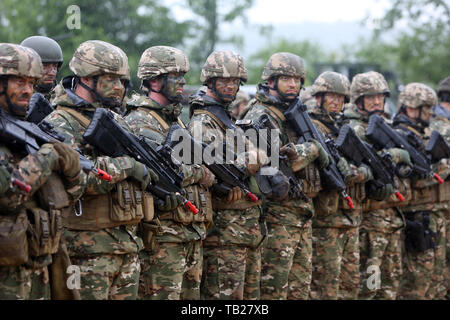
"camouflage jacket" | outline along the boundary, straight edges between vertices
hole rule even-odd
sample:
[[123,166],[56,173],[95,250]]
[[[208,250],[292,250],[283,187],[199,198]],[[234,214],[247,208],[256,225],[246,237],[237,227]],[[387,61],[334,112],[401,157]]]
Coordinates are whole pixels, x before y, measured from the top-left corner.
[[[159,117],[169,126],[180,123],[178,117],[181,111],[181,105],[170,105],[163,107],[159,104],[146,96],[135,94],[127,102],[127,108],[129,112],[125,118],[134,133],[138,136],[147,138],[147,141],[155,147],[162,145],[165,141],[169,130],[162,125],[152,114],[152,111],[156,112]],[[206,235],[205,223],[201,222],[192,222],[188,225],[172,220],[162,219],[161,222],[163,234],[156,237],[159,242],[180,242],[204,239]],[[202,177],[202,170],[200,165],[187,165],[181,164],[180,169],[183,175],[183,186],[186,187],[191,185],[195,188],[200,188],[197,183]],[[177,208],[177,210],[187,210],[183,208]],[[202,204],[196,203],[197,208]],[[203,192],[210,192],[206,190]],[[155,210],[157,211],[156,205]]]
[[[229,206],[237,209],[229,209],[225,207],[218,208],[218,203],[223,204],[226,199],[213,194],[213,198],[214,218],[214,227],[210,230],[204,244],[219,245],[233,244],[255,246],[259,245],[263,238],[262,233],[262,225],[259,224],[262,217],[261,205],[256,206],[245,197],[233,203]],[[189,98],[192,117],[188,125],[188,129],[197,141],[200,135],[203,143],[211,144],[215,141],[225,141],[226,130],[224,130],[223,125],[209,115],[204,113],[196,114],[196,110],[202,110],[211,106],[218,106],[224,108],[229,116],[229,120],[232,121],[231,115],[226,105],[222,105],[211,98],[205,95],[205,92],[200,91]],[[235,163],[242,168],[246,164],[239,163]]]
[[[404,226],[404,218],[397,210],[391,209],[379,209],[363,212],[363,220],[360,227],[365,230],[375,230],[381,232],[392,232],[401,228]],[[348,124],[354,129],[356,133],[362,140],[367,141],[365,134],[368,124],[368,117],[361,114],[357,109],[356,105],[352,104],[347,104],[344,108],[344,114],[343,123]],[[365,201],[375,201],[370,199],[368,199]],[[391,198],[396,196],[392,195]]]
[[[84,195],[88,195],[92,196],[99,195],[108,194],[115,188],[115,184],[127,178],[129,173],[132,169],[133,165],[128,156],[114,158],[103,156],[96,150],[84,144],[83,135],[86,129],[77,119],[60,107],[72,108],[83,114],[89,120],[91,120],[96,107],[103,107],[97,103],[91,104],[77,96],[68,86],[71,81],[65,81],[65,92],[58,95],[52,103],[57,109],[44,119],[53,124],[55,129],[64,135],[66,139],[65,142],[75,147],[79,147],[85,156],[93,161],[95,166],[105,171],[112,176],[112,182],[108,182],[97,178],[93,173],[89,173],[87,179],[86,187]],[[68,247],[71,254],[78,255],[101,253],[112,253],[117,254],[133,252],[137,252],[143,248],[142,240],[136,236],[137,225],[129,225],[103,229],[99,231],[76,231],[66,230],[65,235],[68,242]],[[129,131],[132,131],[127,124],[118,114],[114,114],[115,120],[124,128]],[[105,203],[100,205],[109,205]]]
[[[311,143],[296,144],[298,140],[298,137],[294,130],[274,112],[272,108],[275,108],[281,112],[285,111],[288,106],[269,94],[266,88],[260,85],[257,93],[255,97],[249,104],[249,109],[243,118],[257,122],[262,114],[267,114],[272,122],[280,131],[280,147],[290,142],[295,143],[302,169],[307,168],[317,158],[318,154],[312,151]],[[299,227],[303,226],[305,222],[312,218],[314,211],[312,201],[308,202],[298,199],[288,199],[281,202],[274,202],[268,201],[268,214],[267,221],[280,224]],[[304,170],[300,170],[297,174],[300,178],[305,178],[302,175]]]
[[[358,168],[349,162],[349,164],[354,176],[358,178],[358,183],[351,181],[347,183],[347,192],[352,198],[355,207],[352,211],[339,194],[339,192],[334,190],[326,191],[322,190],[314,200],[315,210],[316,214],[313,221],[313,227],[335,227],[339,228],[346,227],[355,227],[360,225],[362,218],[362,203],[365,199],[365,182],[372,178],[372,174],[369,167],[363,166]],[[337,139],[340,121],[334,119],[320,108],[315,106],[309,113],[318,130],[323,134],[325,138]]]

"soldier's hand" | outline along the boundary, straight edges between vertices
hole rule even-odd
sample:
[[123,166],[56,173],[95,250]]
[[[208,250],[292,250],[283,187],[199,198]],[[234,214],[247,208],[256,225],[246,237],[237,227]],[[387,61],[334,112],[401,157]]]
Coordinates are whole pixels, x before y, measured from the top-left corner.
[[294,144],[293,143],[289,143],[280,148],[280,154],[285,156],[292,162],[296,160],[299,156]]
[[393,184],[387,184],[382,187],[377,189],[371,194],[371,198],[376,199],[374,200],[380,201],[384,200],[394,193],[394,187],[391,185]]
[[248,152],[248,161],[247,168],[248,172],[250,175],[254,175],[265,163],[267,159],[262,159],[263,157],[264,156],[260,154],[260,150],[252,150]]
[[184,203],[184,199],[180,194],[176,193],[170,193],[170,195],[167,195],[165,200],[164,203],[158,203],[158,209],[161,211],[172,211]]
[[58,152],[59,158],[58,156],[59,167],[65,177],[69,179],[73,179],[77,177],[80,172],[81,168],[80,164],[79,155],[70,145],[57,141],[59,142],[52,142],[54,149]]
[[212,186],[214,182],[215,178],[215,175],[205,166],[203,165],[201,166],[202,170],[202,178],[200,179],[198,183],[202,186],[206,188],[208,188]]
[[0,165],[0,194],[2,194],[4,193],[10,188],[11,184],[11,174],[7,167],[3,165]]
[[336,165],[341,174],[344,178],[345,182],[347,182],[351,180],[354,176],[353,177],[353,172],[350,167],[346,159],[342,157],[341,157],[337,163]]
[[326,151],[318,141],[314,139],[312,139],[311,142],[317,147],[318,151],[318,155],[317,162],[318,160],[319,169],[322,169],[327,167],[330,163],[331,162],[329,154]]
[[277,172],[269,177],[269,181],[271,186],[272,191],[270,197],[268,197],[274,201],[279,202],[280,202],[287,198],[290,189],[290,185],[288,177],[285,175],[279,170],[277,170]]
[[413,165],[411,161],[409,153],[405,150],[400,148],[391,148],[386,151],[391,155],[391,156],[393,160],[396,164],[404,164],[410,167],[413,167]]
[[131,176],[140,182],[141,182],[141,186],[144,191],[151,182],[157,182],[159,179],[156,173],[152,170],[143,164],[133,159],[134,162],[132,171],[129,176]]
[[243,193],[240,187],[236,186],[237,187],[233,187],[230,191],[227,198],[227,202],[230,203],[234,202],[241,199],[243,197]]

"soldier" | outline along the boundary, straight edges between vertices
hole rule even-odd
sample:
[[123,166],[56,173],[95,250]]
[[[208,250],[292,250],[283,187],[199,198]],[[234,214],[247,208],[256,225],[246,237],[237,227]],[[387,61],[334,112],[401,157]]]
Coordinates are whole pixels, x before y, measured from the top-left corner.
[[33,49],[40,55],[43,66],[43,77],[35,84],[35,91],[42,94],[50,101],[52,91],[56,85],[56,80],[57,74],[63,62],[63,56],[61,48],[57,42],[49,37],[41,36],[31,36],[22,41],[21,45]]
[[442,117],[447,119],[450,120],[450,76],[442,80],[439,84],[437,94],[440,101],[440,104],[433,106],[433,111],[434,115]]
[[[401,260],[401,245],[400,238],[404,223],[404,219],[400,212],[394,208],[398,203],[393,194],[395,189],[389,183],[366,196],[371,199],[366,201],[363,206],[363,217],[360,227],[360,287],[359,298],[366,299],[396,299],[402,269]],[[347,106],[344,112],[344,121],[352,127],[361,139],[366,140],[365,134],[370,116],[377,113],[381,115],[384,109],[385,98],[389,96],[390,92],[387,82],[381,74],[373,71],[355,75],[351,83],[350,92],[351,104]],[[412,166],[408,152],[398,148],[393,148],[386,150],[396,164],[403,164]]]
[[[80,170],[80,161],[77,153],[65,144],[57,142],[43,144],[37,152],[29,154],[23,146],[12,140],[2,139],[0,157],[2,165],[0,171],[1,181],[0,206],[0,299],[45,299],[56,298],[50,287],[49,271],[52,267],[52,255],[60,251],[61,227],[61,210],[69,208],[69,200],[74,201],[80,196],[83,190],[83,174]],[[29,101],[33,92],[33,87],[42,75],[42,65],[39,55],[33,50],[16,44],[0,43],[0,112],[2,117],[11,117],[18,120],[23,120],[27,112]],[[48,193],[52,186],[48,183],[53,173],[57,171],[61,172],[62,182],[56,196],[61,198],[69,196],[63,208],[49,202],[54,200]],[[31,187],[31,192],[27,193],[13,186],[12,179],[20,180]],[[58,287],[65,286],[65,283],[60,283]],[[6,124],[1,130],[7,130]],[[66,269],[58,272],[66,273]]]
[[[195,215],[182,206],[182,197],[174,195],[164,203],[157,206],[155,219],[143,222],[144,240],[151,239],[150,243],[144,243],[146,248],[141,253],[141,266],[142,266],[139,297],[145,299],[183,299],[196,300],[200,299],[200,285],[203,263],[203,254],[202,241],[206,236],[206,226],[212,222],[212,207],[210,194],[208,190],[214,180],[214,176],[205,166],[195,165],[182,165],[183,185],[189,199],[200,211]],[[180,120],[182,92],[185,83],[184,74],[189,71],[189,64],[187,56],[180,50],[172,47],[162,46],[153,46],[144,51],[138,64],[138,76],[142,81],[141,87],[146,95],[134,94],[128,102],[130,113],[126,116],[126,120],[136,135],[144,137],[154,146],[162,145],[166,140],[171,125],[178,124],[184,128],[184,124]]]
[[[142,239],[137,234],[137,225],[143,217],[153,214],[148,206],[152,196],[145,191],[148,184],[158,178],[155,173],[144,165],[130,157],[124,156],[114,158],[102,155],[83,140],[83,135],[91,120],[96,108],[116,108],[121,105],[126,92],[124,78],[129,79],[128,59],[122,50],[108,43],[97,40],[84,41],[77,49],[68,65],[74,74],[63,79],[62,84],[66,91],[55,100],[56,110],[45,119],[53,124],[66,138],[65,142],[74,147],[78,147],[92,159],[98,167],[112,176],[112,182],[97,179],[91,172],[88,177],[86,192],[73,211],[64,216],[65,234],[72,263],[80,268],[81,282],[80,296],[84,299],[136,299],[138,288],[140,267],[138,253],[143,247]],[[132,129],[114,112],[115,120],[124,128],[130,131]]]
[[[267,244],[263,247],[261,285],[261,299],[307,299],[309,294],[312,270],[312,228],[311,219],[314,213],[312,201],[306,202],[303,198],[281,197],[276,200],[267,200],[267,213],[268,235]],[[318,192],[320,185],[320,179],[317,171],[312,164],[317,158],[320,167],[328,165],[328,154],[317,141],[308,142],[301,144],[297,144],[298,136],[287,122],[283,113],[298,96],[305,79],[305,68],[303,59],[291,53],[281,52],[272,55],[266,65],[261,76],[264,83],[259,84],[255,98],[250,102],[248,111],[244,118],[258,122],[261,115],[267,114],[272,122],[280,131],[280,153],[288,154],[290,165],[295,174],[303,178],[307,175],[305,182],[304,192],[311,197]]]
[[[412,199],[408,206],[403,208],[407,223],[405,242],[404,276],[402,280],[402,286],[399,295],[399,299],[444,299],[446,291],[444,281],[446,233],[445,213],[448,209],[448,203],[439,203],[439,199],[435,198],[434,194],[439,194],[439,187],[436,180],[431,177],[416,177],[411,181],[412,193]],[[432,107],[437,104],[437,96],[433,89],[421,83],[409,83],[400,94],[398,102],[399,113],[393,119],[393,125],[401,132],[415,134],[417,141],[416,148],[424,153],[426,141],[430,136],[429,124],[432,113]],[[421,248],[413,240],[424,236],[427,245]],[[422,227],[417,230],[417,226]]]
[[[370,168],[363,164],[358,168],[352,164],[348,164],[345,158],[341,158],[337,164],[338,168],[343,176],[348,187],[346,192],[350,195],[354,202],[354,209],[350,209],[348,205],[339,195],[338,191],[321,191],[318,196],[314,198],[315,215],[313,219],[313,273],[311,289],[311,297],[315,299],[357,299],[359,288],[359,226],[362,220],[362,202],[365,198],[365,183],[373,177]],[[319,75],[312,86],[312,93],[317,106],[310,113],[314,123],[326,138],[337,139],[339,132],[338,120],[342,115],[341,111],[345,102],[349,102],[350,96],[350,82],[344,75],[334,72],[328,71]]]
[[[228,195],[213,194],[212,200],[214,212],[214,225],[204,241],[204,263],[201,290],[202,299],[259,299],[259,294],[261,258],[260,247],[263,241],[265,224],[262,220],[261,201],[253,202],[244,197],[240,188],[236,186],[229,191]],[[200,79],[206,87],[205,92],[201,90],[190,98],[190,105],[193,115],[188,125],[188,129],[196,140],[200,137],[203,143],[221,146],[224,141],[227,130],[233,132],[236,128],[231,118],[230,105],[235,98],[241,83],[247,81],[247,75],[242,56],[230,51],[214,51],[208,57],[202,69]],[[247,152],[238,154],[238,159],[234,163],[245,170],[248,176],[252,176],[266,160],[266,156],[253,148]],[[228,146],[236,151],[236,144]],[[256,191],[252,182],[252,192]]]

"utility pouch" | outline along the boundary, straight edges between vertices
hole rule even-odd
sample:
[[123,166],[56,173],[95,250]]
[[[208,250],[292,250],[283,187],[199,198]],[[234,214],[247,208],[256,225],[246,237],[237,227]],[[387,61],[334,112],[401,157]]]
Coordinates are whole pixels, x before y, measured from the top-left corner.
[[116,186],[116,191],[111,193],[111,208],[110,215],[111,221],[116,222],[125,222],[133,220],[141,219],[144,217],[142,205],[142,191],[138,189],[136,185],[130,181],[125,180],[120,182]]
[[25,212],[20,212],[19,214],[10,216],[0,215],[0,266],[17,266],[26,263],[28,259],[28,247],[27,234],[28,220]]
[[154,219],[152,223],[148,223],[144,222],[141,223],[142,231],[142,238],[145,249],[153,251],[156,249],[157,245],[156,236],[161,236],[163,232],[162,233],[162,228],[158,219]]
[[29,223],[28,234],[29,253],[31,257],[37,257],[57,253],[59,244],[62,234],[62,224],[61,211],[52,209],[48,212],[39,208],[31,208],[27,210]]

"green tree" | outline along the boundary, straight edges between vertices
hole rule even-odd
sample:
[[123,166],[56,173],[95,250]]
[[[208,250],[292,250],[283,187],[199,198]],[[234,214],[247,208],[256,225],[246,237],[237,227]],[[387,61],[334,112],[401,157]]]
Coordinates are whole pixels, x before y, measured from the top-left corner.
[[305,85],[308,85],[312,83],[318,75],[318,70],[315,70],[314,64],[317,62],[331,61],[331,55],[326,52],[320,45],[307,40],[296,42],[285,39],[280,39],[272,44],[270,43],[265,47],[253,55],[245,62],[249,75],[248,83],[255,84],[261,82],[261,75],[264,68],[271,55],[277,52],[289,52],[300,56],[305,60],[306,70],[306,81]]
[[245,23],[247,22],[245,13],[253,4],[254,0],[234,0],[230,1],[212,0],[186,0],[189,7],[198,18],[195,24],[195,33],[194,42],[190,50],[189,56],[191,65],[191,71],[187,74],[188,82],[199,84],[199,77],[201,68],[209,54],[213,51],[218,43],[232,43],[239,46],[243,41],[243,37],[237,36],[233,36],[226,38],[220,35],[220,26],[231,23],[240,17]]
[[[392,0],[391,6],[385,13],[380,21],[379,26],[368,41],[363,41],[356,45],[355,58],[375,62],[396,71],[405,84],[411,82],[423,82],[435,87],[441,79],[447,76],[450,69],[450,8],[447,2],[439,0]],[[392,31],[396,33],[395,40],[386,39],[387,33]]]
[[47,0],[23,0],[19,1],[11,0],[1,0],[0,5],[0,42],[8,42],[19,43],[25,38],[32,35],[43,35],[51,37],[58,41],[63,50],[64,62],[60,75],[64,76],[70,74],[68,64],[77,46],[84,41],[91,39],[104,40],[120,47],[128,54],[134,88],[140,86],[136,76],[138,60],[143,51],[150,46],[163,44],[173,46],[181,46],[191,27],[191,22],[187,21],[179,23],[173,19],[170,9],[161,4],[160,0],[98,0],[94,2],[87,0],[76,1],[76,5],[80,8],[81,28],[70,30],[66,24],[71,15],[67,13],[67,8],[73,4],[74,0],[61,0],[57,1]]

